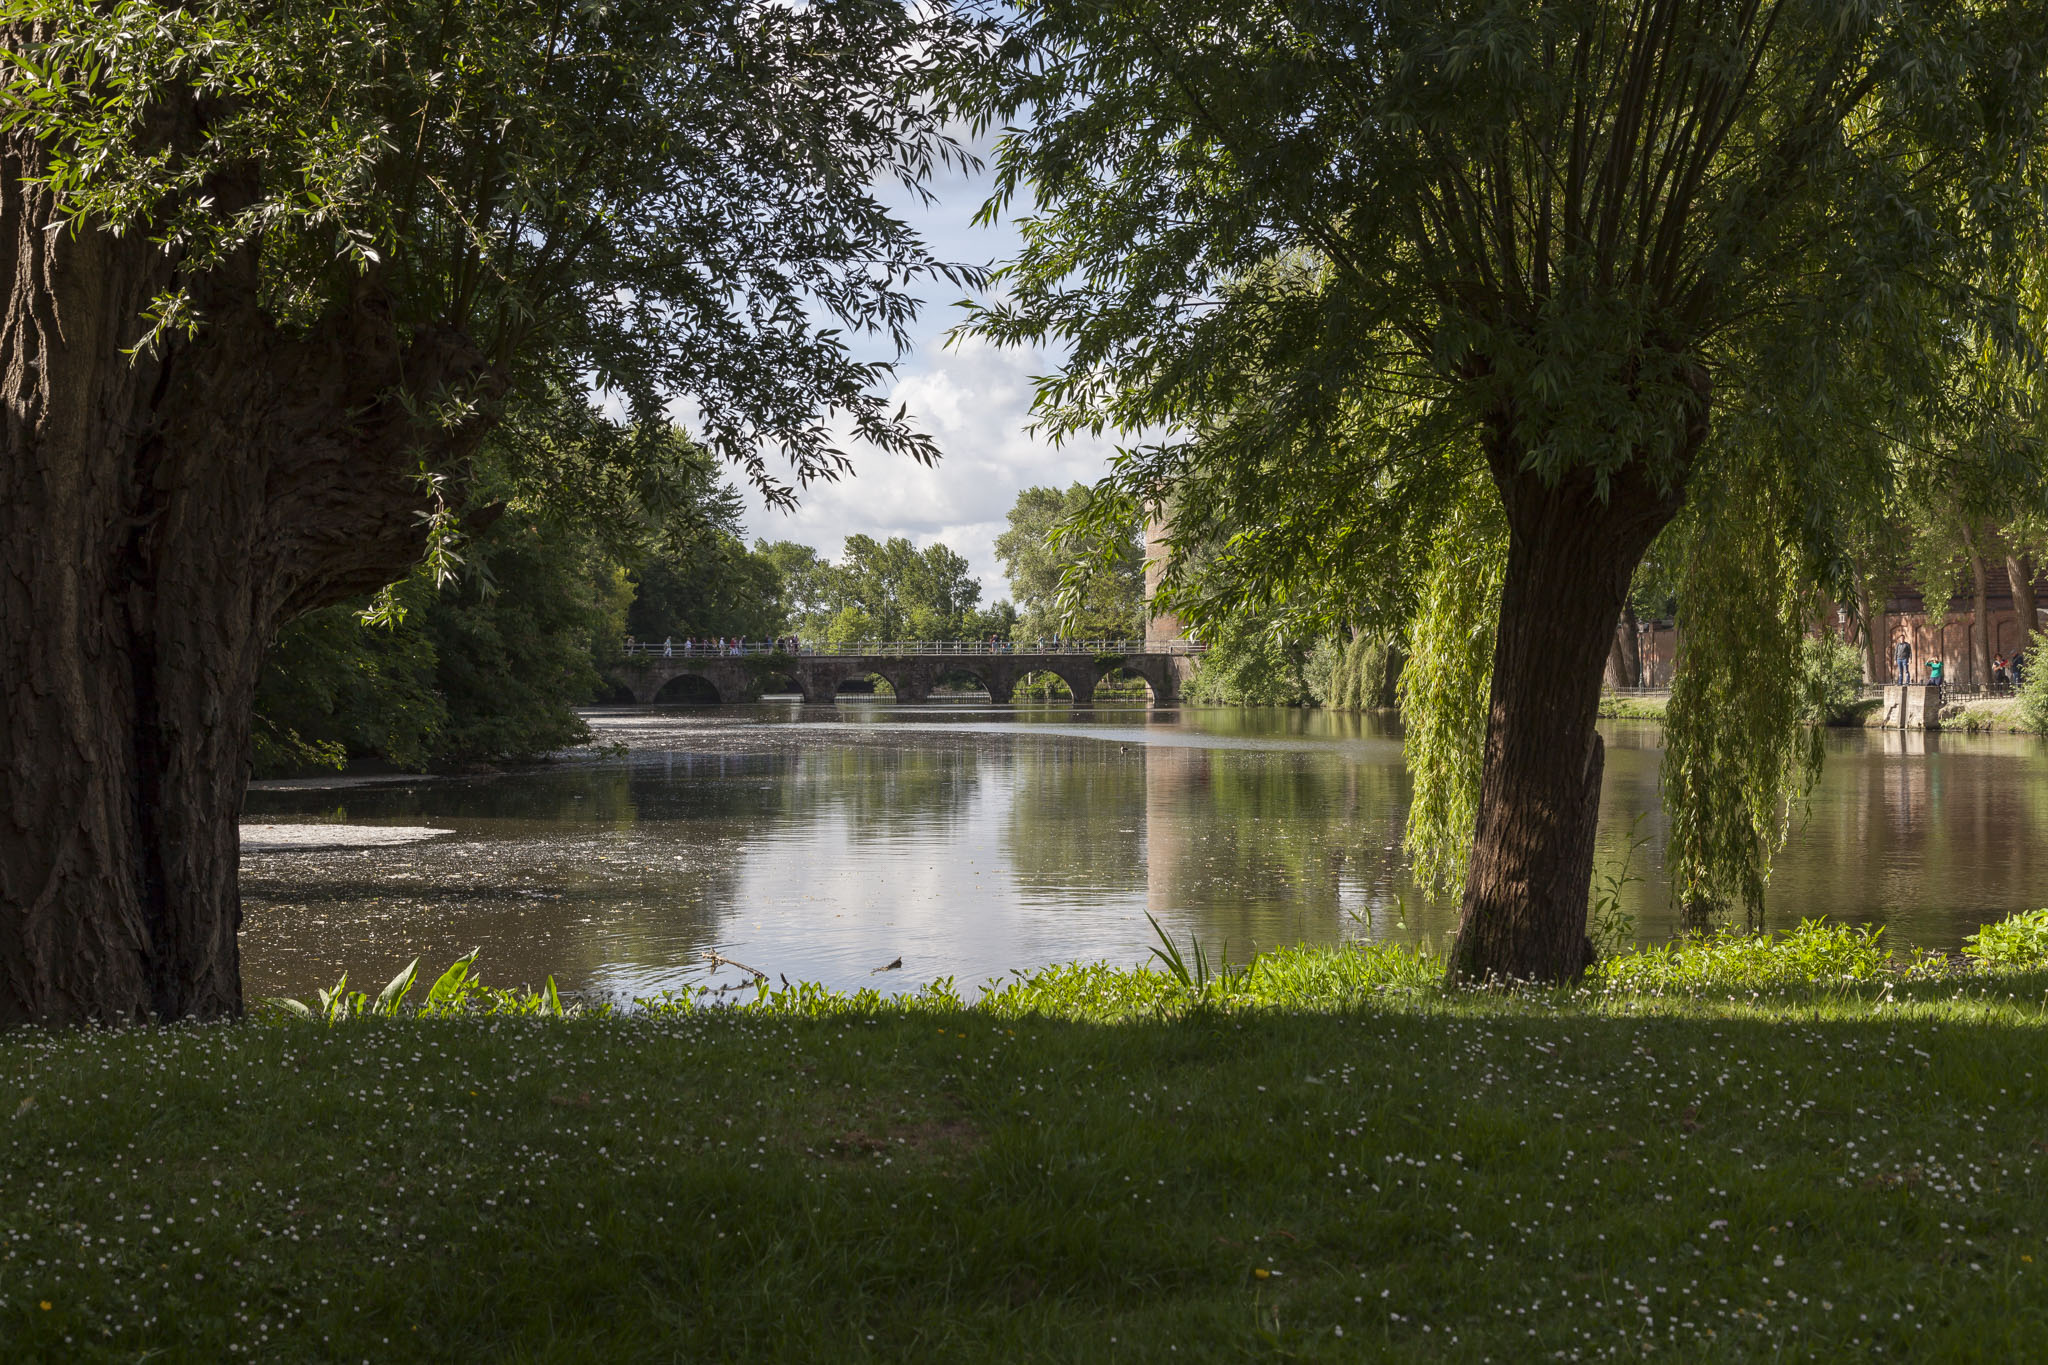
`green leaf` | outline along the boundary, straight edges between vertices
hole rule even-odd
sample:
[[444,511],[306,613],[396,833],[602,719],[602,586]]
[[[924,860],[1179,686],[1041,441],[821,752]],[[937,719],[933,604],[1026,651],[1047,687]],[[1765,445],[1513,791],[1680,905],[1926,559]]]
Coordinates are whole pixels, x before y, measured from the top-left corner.
[[388,983],[375,1002],[374,1011],[381,1015],[392,1016],[397,1013],[404,999],[415,983],[420,959],[416,957]]
[[459,1003],[471,985],[470,971],[481,950],[474,947],[470,952],[455,961],[435,982],[430,990],[427,1005],[429,1009],[444,1009]]

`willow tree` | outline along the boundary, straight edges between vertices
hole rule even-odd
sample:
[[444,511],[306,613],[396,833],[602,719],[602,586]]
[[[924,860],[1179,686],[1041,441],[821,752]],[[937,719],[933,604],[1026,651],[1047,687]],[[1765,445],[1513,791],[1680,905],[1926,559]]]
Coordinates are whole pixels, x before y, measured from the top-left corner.
[[[1485,498],[1504,544],[1486,715],[1453,977],[1556,980],[1576,976],[1590,959],[1585,916],[1603,751],[1594,724],[1602,669],[1634,566],[1710,470],[1781,486],[1870,476],[1792,438],[1802,409],[1825,398],[1841,363],[1885,366],[1893,389],[1914,385],[1958,318],[1976,311],[2009,222],[2038,212],[2015,186],[2034,150],[2044,34],[2028,6],[1937,0],[1512,0],[1508,3],[1164,0],[1109,6],[1086,0],[1034,0],[1015,9],[1007,40],[965,79],[962,101],[1005,131],[991,216],[1028,197],[1022,249],[972,328],[1002,343],[1067,342],[1070,360],[1040,385],[1037,410],[1050,428],[1164,432],[1121,458],[1117,481],[1135,499],[1234,500],[1231,511],[1271,573],[1299,587],[1335,554],[1404,556],[1385,530],[1427,544],[1444,499]],[[1439,545],[1431,559],[1457,573],[1460,547]]]
[[19,0],[0,29],[7,97],[0,135],[0,229],[10,282],[0,334],[0,694],[0,1020],[125,1022],[238,1012],[237,816],[248,762],[250,702],[266,644],[282,618],[398,580],[427,553],[448,563],[467,499],[468,457],[488,435],[595,385],[638,419],[683,409],[706,444],[745,466],[772,498],[847,466],[833,431],[921,459],[935,453],[883,400],[887,366],[850,348],[849,337],[901,346],[914,304],[905,284],[936,264],[873,190],[890,178],[917,189],[953,147],[920,102],[921,68],[947,49],[950,19],[885,0],[612,0],[337,0],[333,3]]

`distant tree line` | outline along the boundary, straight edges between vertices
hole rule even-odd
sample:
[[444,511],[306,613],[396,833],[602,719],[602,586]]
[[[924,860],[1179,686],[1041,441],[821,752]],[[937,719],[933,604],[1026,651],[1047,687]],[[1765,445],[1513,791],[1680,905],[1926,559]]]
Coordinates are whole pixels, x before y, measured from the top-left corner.
[[918,549],[905,537],[848,536],[836,561],[801,543],[743,539],[740,497],[710,453],[671,429],[645,437],[665,450],[658,461],[640,453],[633,478],[617,482],[619,467],[604,450],[546,449],[497,470],[503,510],[457,549],[445,583],[423,569],[382,600],[367,598],[314,611],[285,627],[268,655],[257,695],[252,747],[258,776],[343,766],[362,759],[411,771],[530,759],[588,739],[578,708],[603,698],[628,636],[644,641],[797,636],[813,642],[1011,638],[1020,618],[1007,599],[986,607],[968,559],[941,543]]

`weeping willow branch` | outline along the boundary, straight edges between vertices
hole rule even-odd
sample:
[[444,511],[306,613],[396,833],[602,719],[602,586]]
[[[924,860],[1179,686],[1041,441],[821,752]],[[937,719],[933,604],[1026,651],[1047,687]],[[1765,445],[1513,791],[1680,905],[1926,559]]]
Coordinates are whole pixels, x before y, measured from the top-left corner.
[[1692,508],[1694,533],[1680,592],[1680,658],[1665,726],[1664,806],[1672,822],[1668,858],[1675,895],[1694,923],[1739,900],[1752,927],[1760,927],[1772,861],[1820,770],[1825,699],[1822,679],[1803,663],[1805,577],[1796,540],[1785,523],[1794,499],[1761,470],[1738,461],[1725,478],[1699,481],[1701,506]]
[[1404,842],[1419,885],[1454,896],[1462,892],[1476,820],[1487,720],[1491,669],[1507,549],[1507,530],[1493,490],[1476,485],[1470,495],[1460,499],[1434,539],[1417,611],[1410,628],[1410,656],[1399,682],[1399,704],[1404,726],[1404,754],[1414,788]]

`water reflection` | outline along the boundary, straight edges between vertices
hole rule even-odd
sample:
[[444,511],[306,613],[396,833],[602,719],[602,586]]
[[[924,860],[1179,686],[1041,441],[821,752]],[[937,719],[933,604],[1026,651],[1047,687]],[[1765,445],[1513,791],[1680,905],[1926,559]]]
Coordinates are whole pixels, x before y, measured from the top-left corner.
[[[1454,909],[1416,894],[1399,853],[1409,789],[1396,737],[1382,717],[1104,705],[896,707],[889,703],[603,713],[596,724],[623,752],[492,777],[252,792],[251,818],[438,825],[449,838],[402,848],[251,853],[244,864],[246,971],[251,994],[306,991],[350,969],[360,981],[422,954],[433,964],[480,945],[489,979],[635,995],[700,981],[698,955],[711,948],[788,977],[895,988],[947,974],[968,987],[1013,968],[1072,958],[1144,959],[1153,937],[1146,915],[1238,958],[1275,943],[1446,934]],[[1952,948],[1976,923],[2045,901],[2036,833],[2048,815],[2048,752],[2033,738],[1854,734],[1831,736],[1827,774],[1772,882],[1773,923],[1815,913],[1884,924],[1905,941]],[[1661,870],[1667,830],[1657,798],[1658,727],[1609,725],[1600,860],[1616,860],[1639,811],[1649,859],[1628,900],[1646,940],[1677,929]]]

